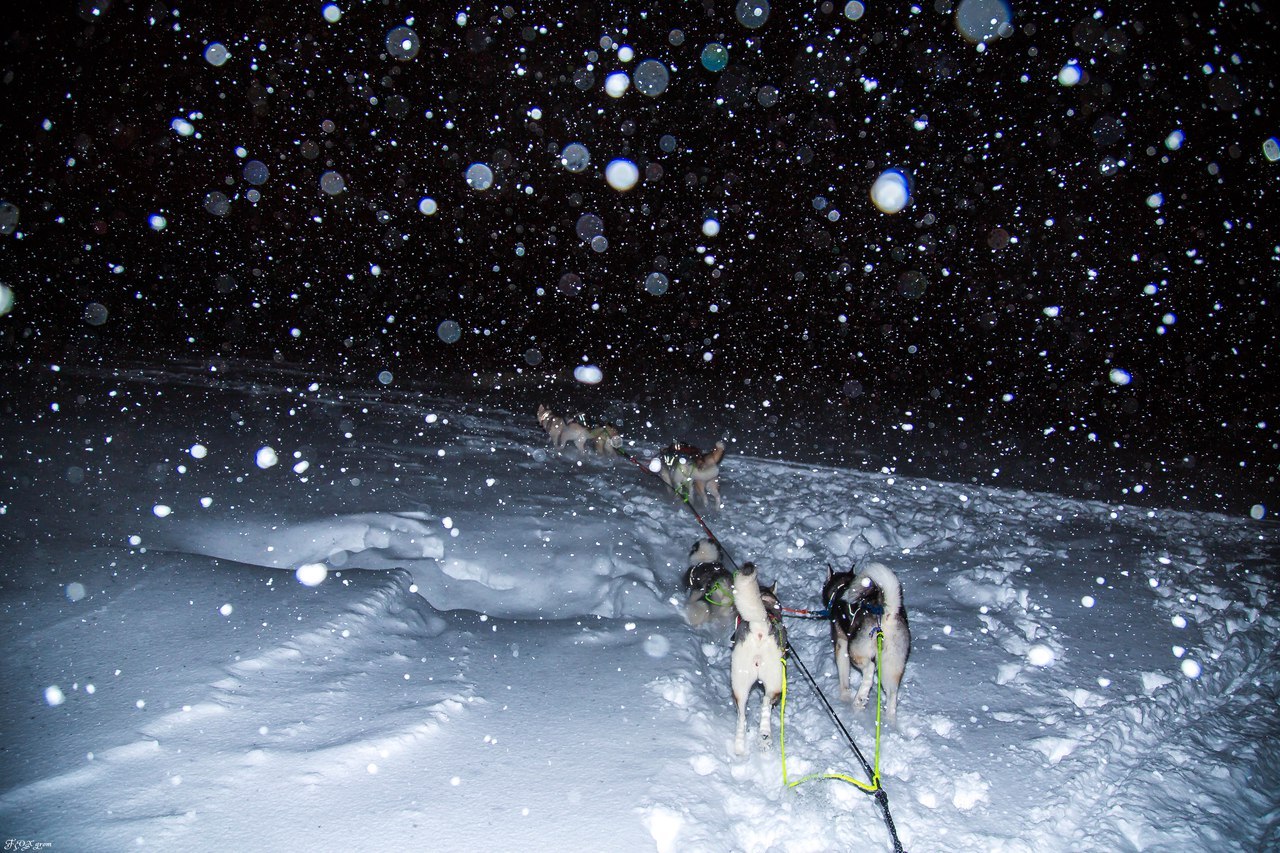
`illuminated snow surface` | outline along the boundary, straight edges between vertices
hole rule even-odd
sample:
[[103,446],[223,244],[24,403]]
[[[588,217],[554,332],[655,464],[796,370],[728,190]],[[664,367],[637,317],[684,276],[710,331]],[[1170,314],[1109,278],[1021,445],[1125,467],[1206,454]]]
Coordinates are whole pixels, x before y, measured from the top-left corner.
[[[51,844],[53,850],[889,850],[888,834],[874,799],[842,781],[816,781],[784,790],[777,743],[752,742],[745,757],[734,756],[726,635],[688,629],[672,601],[697,524],[641,466],[550,450],[533,417],[536,401],[583,391],[576,383],[535,390],[440,390],[314,375],[301,368],[222,364],[107,371],[30,369],[2,434],[3,765],[0,816],[4,837]],[[788,606],[815,609],[826,569],[874,555],[902,577],[915,638],[896,727],[882,737],[882,778],[902,841],[909,851],[1260,850],[1279,846],[1280,756],[1276,535],[1271,522],[1116,505],[737,455],[732,441],[722,468],[725,505],[706,519],[738,561],[754,560]],[[849,749],[793,666],[785,733],[790,777],[826,770],[862,775]],[[825,623],[792,620],[792,644],[835,703],[838,692]],[[622,421],[629,451],[646,460],[668,441],[671,412],[633,413]],[[840,709],[865,755],[873,755],[873,714]],[[686,438],[704,441],[733,433],[733,423],[700,424]],[[259,467],[265,446],[290,464]]]

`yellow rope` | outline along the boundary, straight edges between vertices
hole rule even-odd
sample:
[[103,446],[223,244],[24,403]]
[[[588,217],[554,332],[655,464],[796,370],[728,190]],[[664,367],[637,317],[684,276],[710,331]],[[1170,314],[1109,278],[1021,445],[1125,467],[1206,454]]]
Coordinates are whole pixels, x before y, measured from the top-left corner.
[[787,669],[785,657],[783,659],[783,679],[780,712],[780,751],[784,786],[791,788],[815,779],[834,779],[849,783],[868,793],[875,793],[880,790],[881,696],[881,662],[883,643],[883,632],[876,631],[877,649],[876,672],[877,686],[876,731],[872,783],[868,784],[843,773],[818,773],[809,775],[793,782],[788,780],[785,749],[785,710],[787,691]]

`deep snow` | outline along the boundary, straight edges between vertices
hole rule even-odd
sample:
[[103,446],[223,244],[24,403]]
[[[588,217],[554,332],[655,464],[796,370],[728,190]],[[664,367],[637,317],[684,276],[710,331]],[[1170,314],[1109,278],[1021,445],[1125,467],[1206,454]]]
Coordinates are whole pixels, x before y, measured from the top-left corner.
[[[6,428],[0,435],[0,602],[4,615],[0,837],[65,850],[825,850],[888,849],[888,836],[874,799],[845,783],[821,780],[784,790],[776,741],[734,757],[727,637],[688,629],[673,598],[689,545],[701,534],[691,514],[634,465],[549,450],[532,414],[538,399],[557,405],[580,389],[428,388],[319,375],[276,365],[179,363],[141,369],[25,369],[4,393]],[[737,455],[731,445],[722,476],[725,506],[706,520],[737,560],[753,559],[789,607],[814,608],[826,569],[874,554],[903,578],[915,641],[895,728],[883,735],[882,775],[897,828],[908,851],[1253,850],[1280,848],[1280,751],[1276,532],[1269,521],[1126,506]],[[787,711],[788,774],[861,771],[812,692],[793,672]],[[823,622],[793,620],[790,641],[834,701],[836,675]],[[657,412],[622,423],[631,451],[646,456],[668,440]],[[865,755],[872,755],[873,713],[840,710]],[[299,583],[297,569],[321,563],[328,575],[315,587]],[[733,429],[699,412],[699,441]]]

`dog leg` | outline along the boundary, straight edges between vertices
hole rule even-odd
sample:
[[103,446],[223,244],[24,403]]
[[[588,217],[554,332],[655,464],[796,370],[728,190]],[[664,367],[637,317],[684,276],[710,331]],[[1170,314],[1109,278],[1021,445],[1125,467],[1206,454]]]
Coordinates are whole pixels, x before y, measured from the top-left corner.
[[759,729],[761,739],[768,742],[771,738],[771,715],[772,708],[780,696],[780,692],[771,692],[766,689],[761,711],[761,717]]
[[716,509],[722,508],[722,503],[719,489],[718,478],[714,478],[707,483],[705,489],[705,494],[709,495],[714,498]]
[[850,662],[847,639],[841,635],[833,637],[835,660],[839,678],[840,700],[844,702],[850,702],[852,698],[849,686]]
[[886,695],[885,705],[888,722],[893,725],[896,721],[896,712],[899,689],[904,667],[896,666],[896,660],[879,673],[882,687]]
[[738,711],[738,718],[735,739],[735,753],[739,755],[745,754],[746,707],[749,689],[741,691],[735,685],[734,696]]
[[710,607],[699,597],[689,601],[686,609],[687,621],[691,627],[698,627],[706,623],[710,618]]
[[859,660],[853,660],[861,675],[861,682],[853,702],[853,706],[858,709],[865,708],[868,701],[870,691],[873,684],[873,679],[876,675],[874,659],[870,658]]

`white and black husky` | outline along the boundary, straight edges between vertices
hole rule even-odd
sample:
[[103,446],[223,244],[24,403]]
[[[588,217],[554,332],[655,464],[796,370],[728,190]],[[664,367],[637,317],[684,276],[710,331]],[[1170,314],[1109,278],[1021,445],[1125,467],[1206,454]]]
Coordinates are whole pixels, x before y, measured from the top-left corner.
[[884,635],[878,675],[889,722],[895,721],[899,688],[910,653],[911,637],[901,584],[895,574],[882,563],[868,563],[861,571],[829,572],[823,591],[823,600],[829,613],[836,666],[838,671],[841,701],[850,701],[849,684],[850,663],[861,672],[861,681],[857,694],[852,700],[855,708],[863,708],[867,703],[877,667],[877,631]]
[[759,729],[762,739],[771,737],[771,713],[782,692],[785,674],[783,658],[787,648],[786,633],[781,621],[781,609],[774,588],[760,588],[754,564],[745,563],[733,581],[734,604],[739,616],[731,657],[731,686],[738,713],[735,746],[736,754],[745,753],[746,707],[748,698],[757,681],[763,686],[764,694]]
[[687,622],[693,627],[730,621],[735,612],[732,574],[723,565],[719,548],[712,540],[703,538],[697,541],[690,549],[688,567],[682,580],[686,596],[685,613]]

